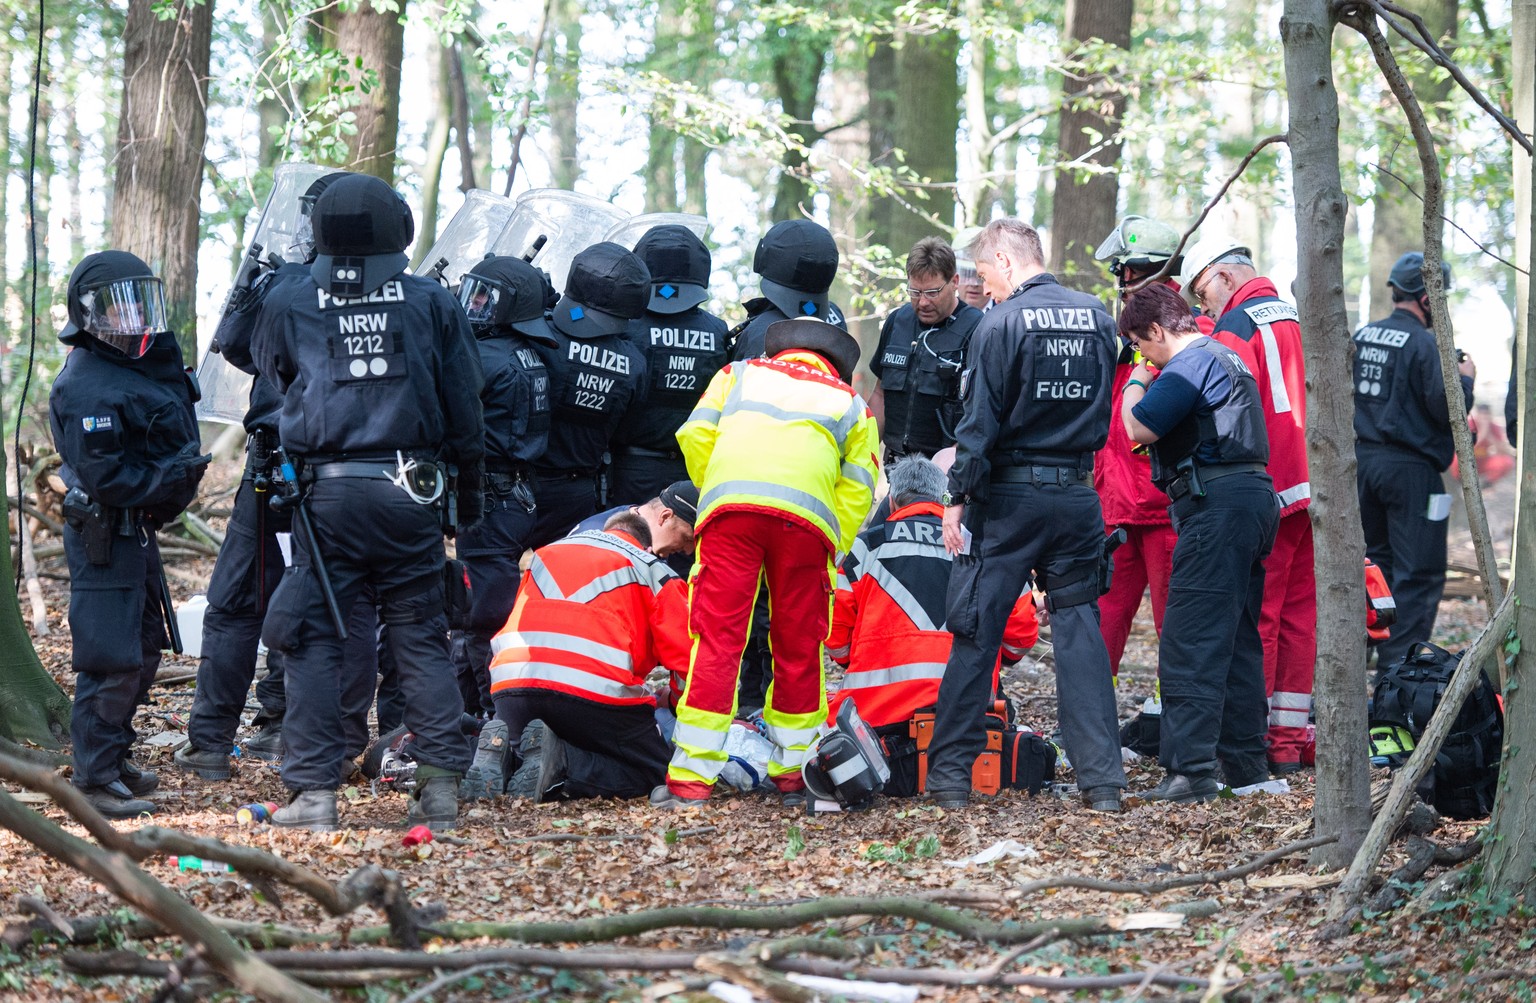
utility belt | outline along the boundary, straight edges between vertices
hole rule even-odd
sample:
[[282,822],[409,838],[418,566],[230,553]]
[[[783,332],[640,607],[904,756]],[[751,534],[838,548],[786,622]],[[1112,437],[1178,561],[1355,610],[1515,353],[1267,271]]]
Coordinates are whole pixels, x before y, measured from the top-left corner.
[[66,494],[62,508],[66,522],[81,535],[90,563],[97,566],[105,566],[111,564],[111,550],[113,537],[134,537],[138,532],[143,511],[135,508],[112,508],[94,500],[79,487],[72,487]]
[[589,470],[568,470],[534,469],[531,475],[533,480],[551,482],[572,482],[584,480],[595,480],[597,476],[597,471]]
[[1267,468],[1262,463],[1228,463],[1199,465],[1187,460],[1178,464],[1179,475],[1164,489],[1171,501],[1177,502],[1187,497],[1201,498],[1206,495],[1205,484],[1218,479],[1244,473],[1265,473]]
[[499,466],[495,469],[487,469],[484,479],[484,492],[489,502],[514,501],[530,513],[534,512],[536,507],[535,496],[530,483],[532,479],[531,467],[523,466]]
[[659,450],[636,446],[623,445],[617,447],[617,451],[622,455],[646,459],[681,461],[683,456],[680,450]]
[[307,486],[321,480],[344,479],[380,480],[389,482],[400,488],[413,502],[447,512],[447,523],[456,522],[457,467],[421,454],[409,454],[401,452],[389,457],[333,459],[304,458],[298,474],[301,485]]
[[1021,465],[1010,465],[1000,466],[994,465],[991,470],[991,481],[995,483],[1019,483],[1039,485],[1055,485],[1066,486],[1091,483],[1093,474],[1091,464],[1086,470],[1075,466]]

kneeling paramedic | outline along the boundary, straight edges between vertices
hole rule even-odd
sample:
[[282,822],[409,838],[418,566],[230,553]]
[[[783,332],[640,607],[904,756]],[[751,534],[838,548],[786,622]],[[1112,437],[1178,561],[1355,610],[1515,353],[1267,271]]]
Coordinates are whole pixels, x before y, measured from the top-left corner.
[[69,614],[73,668],[78,675],[71,722],[74,783],[98,811],[109,818],[130,818],[157,808],[142,797],[159,787],[155,773],[138,768],[129,758],[136,735],[131,723],[136,707],[145,700],[159,665],[161,648],[168,647],[167,618],[174,616],[156,541],[157,528],[175,519],[194,497],[210,457],[201,454],[194,405],[196,395],[173,333],[169,331],[161,282],[141,259],[120,250],[87,255],[74,269],[67,291],[68,322],[59,339],[72,348],[50,394],[50,425],[66,485],[64,542],[71,583]]
[[[1233,788],[1268,779],[1265,742],[1267,708],[1259,620],[1264,592],[1265,560],[1275,539],[1281,505],[1265,467],[1270,456],[1262,406],[1253,374],[1240,353],[1199,332],[1181,296],[1165,286],[1152,286],[1132,296],[1119,323],[1145,358],[1126,385],[1122,417],[1128,436],[1151,447],[1153,478],[1171,499],[1170,513],[1177,535],[1159,655],[1162,708],[1160,759],[1167,777],[1143,798],[1179,802],[1209,800],[1220,792],[1219,770]],[[1154,381],[1145,363],[1161,367]]]
[[774,746],[768,766],[769,777],[789,803],[803,803],[805,752],[827,714],[821,646],[828,633],[835,556],[849,548],[869,508],[878,470],[878,429],[864,401],[848,384],[859,358],[858,344],[848,333],[821,320],[779,321],[768,329],[764,344],[770,357],[737,362],[717,373],[678,437],[692,478],[701,491],[689,615],[694,641],[688,681],[677,710],[676,747],[665,786],[655,789],[651,803],[664,809],[707,799],[728,758],[724,746],[736,708],[738,678],[761,576],[765,576],[772,613],[769,636],[775,674],[763,708],[768,737]]
[[521,763],[506,792],[535,801],[596,797],[642,797],[663,780],[671,750],[656,726],[656,699],[644,686],[647,675],[659,664],[674,672],[686,668],[689,652],[685,582],[647,549],[651,541],[644,519],[625,511],[610,518],[604,529],[573,534],[536,551],[506,624],[492,641],[491,688],[498,716],[482,729],[474,764],[465,782],[465,797],[490,797],[501,794],[512,748],[518,748]]
[[[884,742],[893,774],[883,790],[894,797],[918,794],[917,745],[909,733],[914,714],[934,707],[953,641],[943,617],[953,558],[943,546],[940,497],[946,484],[939,466],[921,457],[907,457],[889,466],[887,474],[893,511],[885,521],[862,531],[841,564],[827,649],[829,656],[847,669],[841,688],[829,698],[831,722],[835,720],[842,702],[853,700],[861,717]],[[993,694],[998,693],[998,674],[1003,662],[1016,663],[1035,644],[1039,632],[1031,593],[1025,593],[1015,604],[1004,630],[999,660],[993,670]]]
[[449,657],[443,531],[455,521],[471,526],[480,516],[484,432],[480,399],[482,371],[468,319],[450,292],[430,279],[404,273],[414,226],[408,206],[387,184],[376,178],[355,175],[335,182],[318,198],[312,217],[318,254],[309,281],[284,284],[271,292],[253,335],[253,353],[259,370],[285,394],[279,432],[297,474],[295,557],[271,601],[263,629],[264,643],[287,654],[284,781],[296,798],[273,815],[274,824],[325,830],[337,825],[336,795],[344,757],[338,666],[343,663],[340,622],[366,585],[375,588],[405,702],[404,723],[416,737],[417,783],[408,812],[412,821],[448,829],[456,823],[458,781],[472,757],[460,727],[463,704]]

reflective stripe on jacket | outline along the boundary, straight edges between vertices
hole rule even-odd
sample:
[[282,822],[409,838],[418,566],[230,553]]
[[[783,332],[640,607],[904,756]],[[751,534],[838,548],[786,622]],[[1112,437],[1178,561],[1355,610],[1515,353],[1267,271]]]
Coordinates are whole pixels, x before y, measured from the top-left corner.
[[783,515],[816,530],[836,553],[846,552],[869,508],[878,474],[878,428],[863,399],[837,378],[822,358],[810,352],[790,351],[772,358],[736,362],[718,372],[677,436],[691,479],[701,489],[697,530],[702,530],[717,511],[744,509]]
[[[841,688],[830,701],[831,721],[843,700],[853,698],[864,721],[877,727],[909,720],[917,710],[934,706],[953,640],[943,620],[952,559],[944,547],[941,534],[942,508],[938,503],[920,502],[895,510],[885,523],[861,532],[839,570],[828,654],[847,668]],[[1016,661],[1035,644],[1039,632],[1031,594],[1019,598],[1006,624],[999,660]]]
[[689,654],[686,586],[670,569],[623,532],[590,531],[561,539],[537,551],[521,583],[508,621],[492,641],[491,686],[492,694],[525,687],[557,691],[607,704],[656,704],[643,685],[649,671],[659,663],[669,668],[686,667]]

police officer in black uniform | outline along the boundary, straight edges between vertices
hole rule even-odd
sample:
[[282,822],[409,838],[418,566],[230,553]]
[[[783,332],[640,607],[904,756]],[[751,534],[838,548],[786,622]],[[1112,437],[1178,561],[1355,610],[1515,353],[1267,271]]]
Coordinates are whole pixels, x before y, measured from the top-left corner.
[[[1124,391],[1121,418],[1132,441],[1151,445],[1152,479],[1170,497],[1170,517],[1177,533],[1159,654],[1162,708],[1160,760],[1168,774],[1144,799],[1183,802],[1213,799],[1219,792],[1218,767],[1233,788],[1268,780],[1265,738],[1268,712],[1259,621],[1264,591],[1264,561],[1274,542],[1281,506],[1268,472],[1269,446],[1258,388],[1251,370],[1237,352],[1201,333],[1181,296],[1165,285],[1154,285],[1130,297],[1121,313],[1121,329],[1147,360],[1133,369]],[[1154,380],[1147,364],[1161,367]]]
[[[1394,312],[1355,331],[1355,420],[1358,494],[1368,557],[1382,569],[1396,602],[1397,617],[1388,639],[1376,646],[1381,666],[1401,660],[1414,644],[1430,640],[1444,587],[1447,561],[1447,533],[1451,499],[1441,478],[1455,454],[1438,346],[1432,330],[1420,251],[1402,254],[1389,274]],[[1475,367],[1469,358],[1460,363],[1460,380],[1467,410],[1472,408]],[[1449,287],[1450,267],[1442,262],[1445,285]]]
[[955,555],[946,613],[955,640],[938,695],[934,736],[930,745],[927,790],[941,807],[960,807],[968,804],[973,766],[985,743],[985,716],[1006,618],[1032,576],[1048,596],[1055,648],[1058,710],[1064,740],[1086,803],[1096,810],[1117,811],[1125,784],[1108,656],[1098,623],[1097,600],[1104,590],[1105,531],[1098,497],[1092,486],[1092,457],[1107,441],[1112,374],[1118,347],[1113,319],[1096,298],[1063,288],[1046,272],[1037,231],[1019,219],[1008,218],[991,221],[970,248],[989,295],[997,302],[979,324],[965,374],[964,415],[957,433],[957,458],[950,472],[944,524],[945,545]]
[[[268,379],[258,374],[250,352],[250,338],[262,305],[274,284],[306,280],[315,254],[311,224],[302,230],[292,250],[296,258],[269,272],[256,262],[248,263],[258,270],[239,277],[214,338],[214,349],[239,370],[255,376],[243,425],[247,433],[246,464],[208,589],[208,607],[203,620],[202,654],[186,743],[175,752],[174,762],[204,780],[224,780],[230,777],[229,755],[255,670],[261,627],[267,604],[283,574],[284,564],[277,534],[291,532],[291,512],[271,506],[282,396]],[[268,651],[266,676],[255,686],[260,709],[253,723],[259,733],[241,745],[241,755],[270,760],[282,756],[281,725],[286,706],[281,652]],[[332,183],[350,172],[331,172],[314,181],[301,199],[300,212],[307,223],[317,197]]]
[[729,361],[726,323],[700,307],[707,298],[711,259],[708,248],[691,230],[678,224],[653,227],[637,241],[634,251],[651,273],[650,299],[645,314],[629,325],[628,336],[645,357],[648,374],[644,405],[615,430],[610,478],[610,503],[639,504],[658,496],[665,486],[689,477],[674,435],[694,408],[712,376]]
[[491,716],[496,712],[489,695],[490,639],[505,623],[520,580],[519,560],[537,521],[531,463],[545,454],[551,421],[551,380],[538,348],[555,349],[559,343],[544,319],[544,281],[535,267],[514,256],[490,256],[475,265],[461,282],[459,294],[475,335],[486,383],[482,392],[486,442],[485,514],[478,524],[458,533],[455,553],[469,568],[473,603],[467,627],[454,636],[454,658],[467,712]]
[[457,818],[457,784],[472,755],[459,726],[463,708],[448,653],[442,534],[456,500],[458,522],[469,527],[479,518],[484,433],[479,393],[484,379],[468,322],[453,295],[429,279],[404,274],[414,224],[406,203],[382,180],[359,175],[335,181],[318,199],[313,214],[318,253],[308,282],[285,284],[269,293],[252,341],[257,367],[285,394],[280,424],[283,447],[296,463],[303,507],[296,510],[295,560],[269,604],[262,640],[287,656],[284,782],[297,796],[273,818],[276,824],[324,829],[337,825],[335,793],[344,756],[338,672],[342,646],[326,594],[328,582],[340,611],[347,611],[366,584],[376,589],[405,699],[404,721],[416,737],[417,781],[409,817],[438,828],[451,827]]
[[193,498],[210,457],[201,455],[194,406],[197,395],[168,322],[161,282],[144,262],[128,252],[111,250],[85,256],[72,273],[67,292],[68,321],[59,339],[72,348],[50,394],[50,425],[66,485],[64,542],[71,583],[69,617],[76,688],[71,724],[74,783],[98,811],[111,818],[130,818],[157,808],[141,797],[158,788],[158,777],[130,762],[133,711],[146,698],[168,640],[166,615],[172,615],[156,540],[157,527],[175,519]]
[[888,462],[901,456],[916,455],[926,458],[952,444],[960,415],[959,386],[966,350],[983,312],[960,301],[954,249],[937,236],[919,241],[910,251],[906,264],[909,302],[892,312],[884,322],[871,368],[878,380],[869,402],[880,422]]
[[825,228],[809,220],[797,219],[775,223],[760,241],[755,253],[753,269],[761,278],[762,296],[746,301],[747,320],[732,330],[732,360],[740,361],[763,355],[767,328],[779,320],[806,317],[824,320],[846,330],[846,321],[840,309],[828,299],[828,292],[836,275],[839,253],[834,239]]
[[614,433],[645,387],[645,360],[625,333],[631,322],[644,315],[651,293],[651,276],[642,260],[619,245],[603,241],[582,251],[573,259],[564,293],[549,315],[554,342],[535,346],[550,375],[552,416],[546,451],[534,463],[534,493],[539,515],[527,547],[538,548],[564,535],[572,525],[599,510],[598,479]]

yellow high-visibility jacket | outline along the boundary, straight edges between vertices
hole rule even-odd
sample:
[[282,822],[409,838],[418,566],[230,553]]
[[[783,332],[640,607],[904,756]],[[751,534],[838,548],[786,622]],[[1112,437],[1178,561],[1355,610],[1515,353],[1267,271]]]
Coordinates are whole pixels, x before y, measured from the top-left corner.
[[715,513],[727,510],[751,510],[782,515],[811,527],[824,537],[831,552],[846,553],[871,505],[879,467],[877,425],[864,400],[834,374],[827,361],[808,351],[789,351],[775,357],[733,363],[717,373],[677,436],[691,479],[701,490],[697,528],[701,530]]

